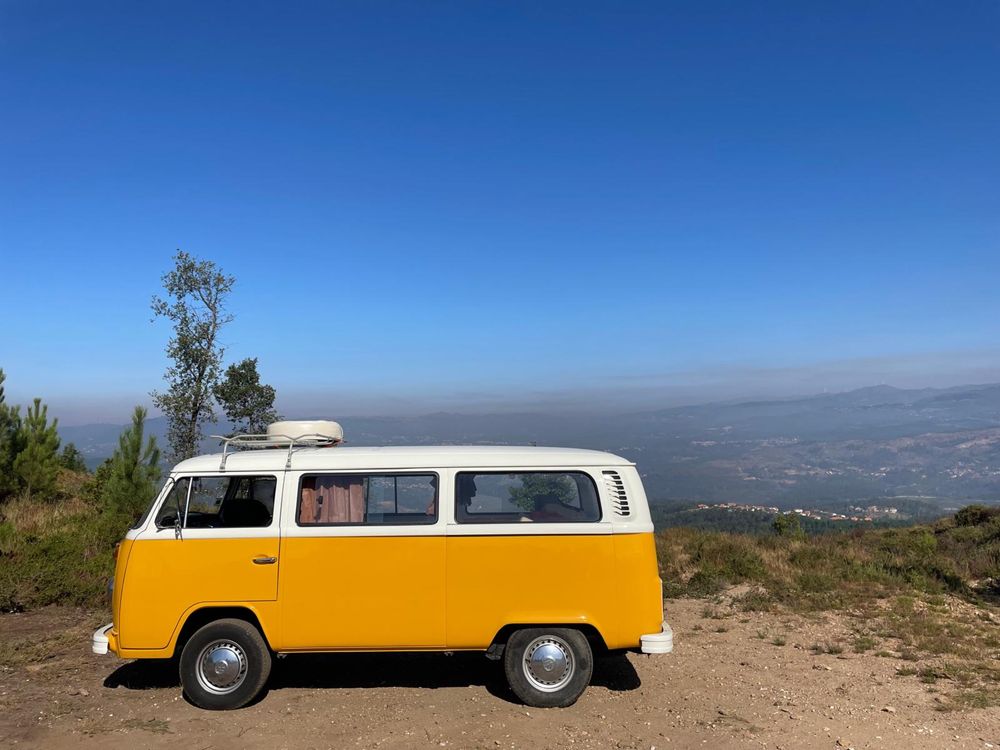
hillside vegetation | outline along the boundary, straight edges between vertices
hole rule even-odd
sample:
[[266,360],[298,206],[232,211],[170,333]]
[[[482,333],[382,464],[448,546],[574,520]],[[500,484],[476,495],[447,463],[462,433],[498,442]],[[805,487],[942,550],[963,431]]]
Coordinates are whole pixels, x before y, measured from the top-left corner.
[[45,501],[23,497],[11,499],[0,505],[0,611],[14,611],[51,604],[64,604],[94,607],[103,605],[107,582],[113,571],[113,549],[128,527],[131,517],[109,508],[103,498],[108,472],[98,471],[97,475],[63,470],[59,475],[56,498]]
[[[727,619],[751,611],[794,612],[816,618],[829,611],[847,614],[851,623],[851,638],[812,645],[815,652],[839,654],[846,649],[901,661],[897,674],[912,675],[928,685],[928,690],[942,692],[940,682],[947,681],[950,687],[938,707],[950,708],[1000,705],[1000,609],[1000,509],[972,505],[933,524],[905,528],[862,530],[818,536],[756,536],[678,528],[661,531],[656,538],[666,597],[700,597],[709,600],[704,614],[707,620]],[[784,646],[784,636],[761,632],[757,637]]]
[[755,602],[759,606],[782,605],[804,611],[848,606],[868,598],[913,591],[930,594],[953,593],[972,599],[991,600],[998,592],[996,588],[1000,573],[1000,508],[968,506],[955,515],[930,524],[900,528],[861,530],[816,536],[746,535],[675,527],[658,532],[658,550],[667,596],[702,596],[716,593],[729,585],[753,583]]

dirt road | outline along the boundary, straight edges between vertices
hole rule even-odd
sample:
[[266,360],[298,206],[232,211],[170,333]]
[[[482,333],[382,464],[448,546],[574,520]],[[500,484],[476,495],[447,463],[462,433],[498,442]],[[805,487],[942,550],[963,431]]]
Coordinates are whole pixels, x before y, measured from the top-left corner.
[[703,748],[1000,748],[1000,713],[995,709],[941,712],[941,695],[911,676],[897,676],[900,660],[851,653],[815,655],[809,644],[834,639],[843,625],[832,616],[821,622],[771,614],[743,615],[720,620],[704,618],[704,602],[683,599],[668,606],[676,637],[676,653],[663,657],[619,656],[598,660],[591,689],[569,709],[538,710],[517,704],[505,686],[500,668],[479,655],[344,655],[288,657],[277,662],[268,692],[254,705],[236,712],[205,712],[185,702],[171,668],[94,656],[89,653],[89,632],[104,619],[101,614],[60,608],[0,617],[0,747],[61,749],[167,747],[197,750],[240,748]]

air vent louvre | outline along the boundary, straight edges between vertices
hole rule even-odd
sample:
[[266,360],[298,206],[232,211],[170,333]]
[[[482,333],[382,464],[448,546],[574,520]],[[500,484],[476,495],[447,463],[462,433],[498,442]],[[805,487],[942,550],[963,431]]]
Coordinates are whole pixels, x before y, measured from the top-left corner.
[[613,512],[620,517],[630,517],[630,507],[624,483],[618,472],[609,470],[603,472],[606,489],[611,499]]

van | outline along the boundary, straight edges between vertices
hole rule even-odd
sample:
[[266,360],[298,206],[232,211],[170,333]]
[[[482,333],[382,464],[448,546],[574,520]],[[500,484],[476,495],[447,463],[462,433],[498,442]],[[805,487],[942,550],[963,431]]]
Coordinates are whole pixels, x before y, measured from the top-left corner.
[[531,447],[343,447],[343,431],[336,422],[278,422],[266,434],[225,438],[222,452],[177,463],[154,502],[117,548],[112,593],[112,622],[93,633],[92,651],[132,659],[177,658],[182,686],[190,702],[207,709],[234,709],[248,704],[264,689],[275,655],[309,652],[478,651],[502,663],[511,690],[530,707],[570,706],[590,683],[594,652],[634,649],[652,655],[672,651],[672,631],[663,619],[662,592],[647,501],[635,464],[612,454],[589,450]]

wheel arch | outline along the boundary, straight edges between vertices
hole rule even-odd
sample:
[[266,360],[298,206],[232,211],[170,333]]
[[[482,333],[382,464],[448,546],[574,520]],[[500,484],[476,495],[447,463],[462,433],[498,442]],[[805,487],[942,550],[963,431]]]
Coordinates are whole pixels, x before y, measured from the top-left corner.
[[603,636],[598,628],[591,623],[571,622],[530,622],[509,623],[500,628],[494,636],[486,652],[488,658],[496,660],[501,658],[507,642],[511,635],[518,630],[529,628],[544,628],[548,627],[579,630],[587,639],[594,654],[603,654],[609,650]]
[[170,651],[174,657],[178,656],[191,636],[207,623],[222,619],[239,619],[247,622],[257,629],[269,649],[273,650],[271,642],[258,614],[252,607],[245,605],[205,605],[196,607],[186,613]]

